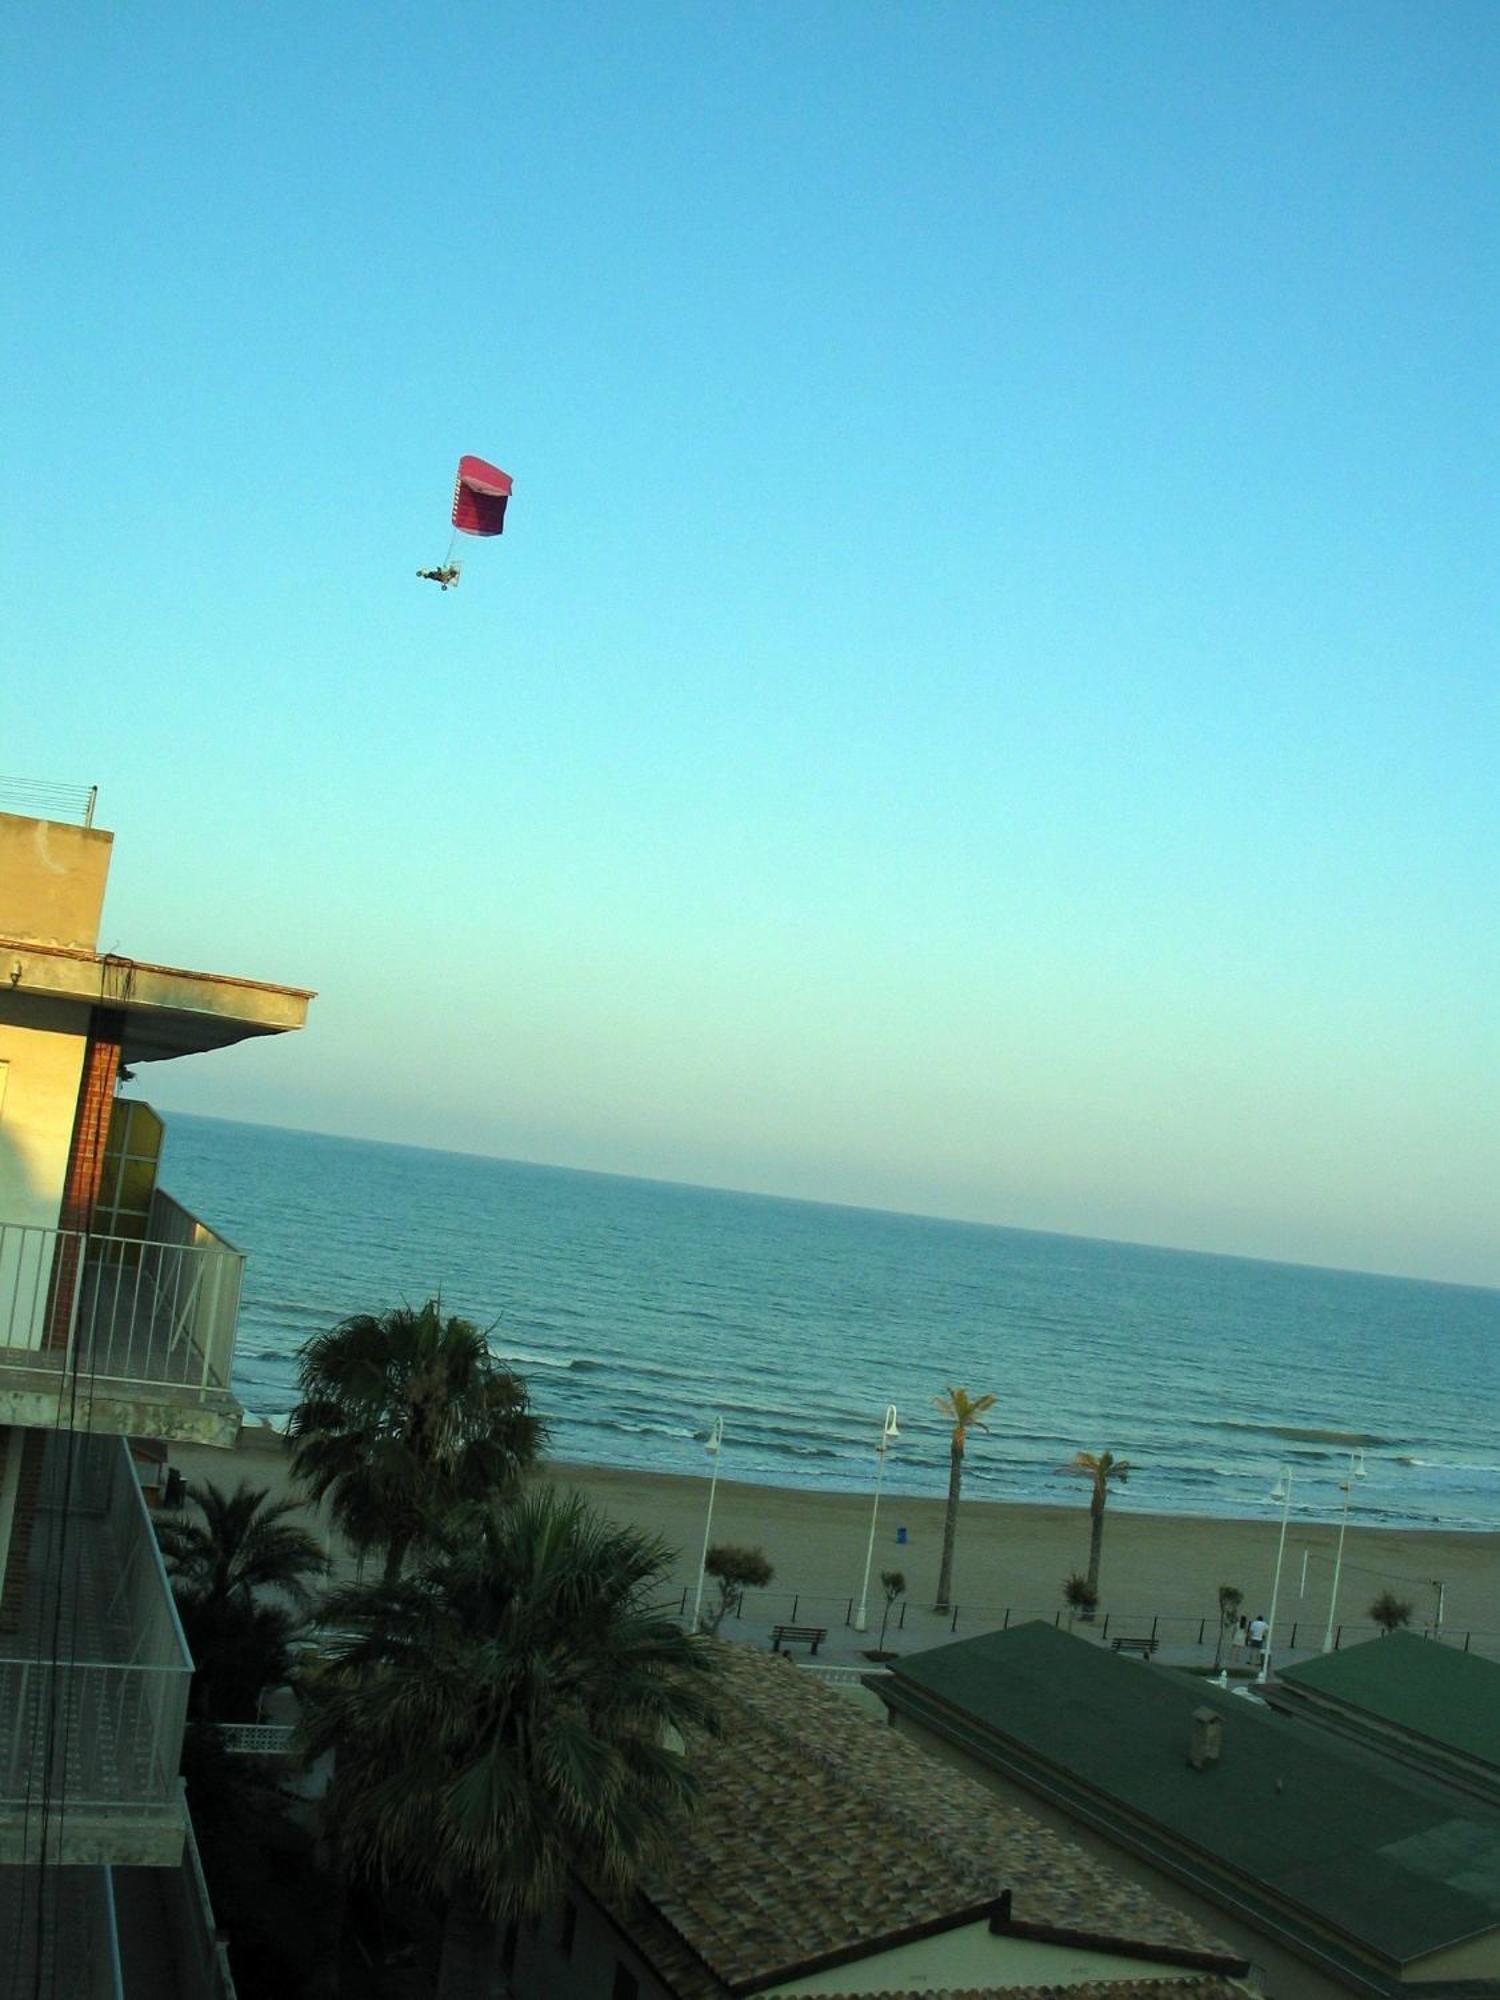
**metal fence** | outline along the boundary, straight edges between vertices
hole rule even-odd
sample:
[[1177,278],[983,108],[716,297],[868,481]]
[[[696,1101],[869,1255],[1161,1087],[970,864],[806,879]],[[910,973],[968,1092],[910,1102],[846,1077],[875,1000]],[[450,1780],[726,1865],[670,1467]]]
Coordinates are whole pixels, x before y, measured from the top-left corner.
[[93,1381],[181,1389],[206,1397],[229,1388],[245,1258],[169,1197],[160,1193],[153,1199],[149,1235],[143,1239],[18,1224],[0,1224],[0,1365],[77,1370]]
[[[1110,1611],[1089,1622],[1053,1605],[995,1605],[969,1601],[958,1603],[941,1612],[907,1595],[892,1605],[886,1620],[886,1605],[878,1598],[868,1604],[867,1631],[859,1634],[856,1624],[857,1598],[823,1592],[748,1590],[729,1616],[726,1633],[739,1623],[767,1627],[782,1623],[818,1626],[847,1635],[847,1644],[877,1645],[885,1621],[886,1645],[910,1651],[942,1644],[948,1638],[965,1637],[1040,1620],[1100,1644],[1127,1650],[1139,1644],[1187,1665],[1214,1664],[1220,1654],[1218,1610],[1199,1615],[1145,1611]],[[1273,1641],[1277,1659],[1322,1651],[1327,1614],[1279,1620]],[[1416,1634],[1461,1650],[1500,1660],[1500,1631],[1428,1624],[1410,1627]],[[1334,1624],[1332,1649],[1378,1637],[1380,1628],[1368,1619],[1355,1618]],[[685,1585],[669,1607],[679,1618],[689,1616],[694,1587]],[[1252,1662],[1224,1636],[1221,1664],[1248,1666]]]

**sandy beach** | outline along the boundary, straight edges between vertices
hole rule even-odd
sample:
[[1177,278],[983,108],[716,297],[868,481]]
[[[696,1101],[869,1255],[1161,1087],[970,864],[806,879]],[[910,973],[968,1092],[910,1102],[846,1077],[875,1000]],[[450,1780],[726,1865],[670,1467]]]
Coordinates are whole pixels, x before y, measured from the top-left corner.
[[[1272,1505],[1258,1521],[1134,1513],[1112,1496],[1106,1521],[1100,1611],[1116,1632],[1148,1631],[1156,1619],[1164,1645],[1194,1644],[1202,1621],[1211,1648],[1217,1586],[1229,1582],[1244,1590],[1246,1613],[1269,1610],[1280,1520]],[[761,1546],[777,1572],[771,1590],[751,1595],[744,1622],[751,1630],[792,1615],[842,1634],[851,1598],[859,1597],[871,1521],[871,1497],[719,1481],[712,1539]],[[1416,1628],[1431,1623],[1438,1579],[1444,1584],[1444,1631],[1459,1642],[1471,1631],[1475,1649],[1500,1657],[1500,1534],[1362,1528],[1350,1520],[1338,1600],[1346,1642],[1370,1635],[1366,1607],[1386,1587],[1413,1604]],[[1059,1611],[1063,1578],[1087,1565],[1089,1526],[1086,1486],[1075,1507],[963,1502],[954,1575],[959,1635]],[[708,1480],[552,1461],[541,1475],[577,1488],[611,1517],[661,1535],[677,1553],[673,1578],[684,1589],[695,1582],[708,1496]],[[885,1497],[879,1509],[870,1599],[872,1626],[880,1622],[879,1571],[899,1568],[909,1584],[903,1646],[937,1642],[954,1626],[930,1611],[940,1560],[944,1495]],[[1284,1647],[1316,1650],[1327,1622],[1338,1522],[1306,1523],[1294,1517],[1288,1529],[1278,1619]],[[279,1493],[293,1491],[282,1437],[268,1426],[247,1425],[235,1454],[175,1446],[172,1459],[188,1479],[232,1484],[244,1476]],[[336,1574],[353,1568],[320,1515],[313,1524],[330,1548]]]

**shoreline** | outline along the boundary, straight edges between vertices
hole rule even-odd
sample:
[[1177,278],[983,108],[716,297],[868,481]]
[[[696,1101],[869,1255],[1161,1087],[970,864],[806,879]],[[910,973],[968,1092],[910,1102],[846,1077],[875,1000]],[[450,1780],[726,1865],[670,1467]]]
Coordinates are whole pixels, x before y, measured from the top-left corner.
[[[1242,1588],[1246,1616],[1269,1609],[1281,1519],[1272,1506],[1259,1519],[1131,1511],[1111,1501],[1105,1519],[1099,1612],[1128,1623],[1157,1616],[1196,1624],[1214,1615],[1221,1582]],[[819,1622],[843,1621],[849,1600],[860,1593],[870,1535],[873,1494],[772,1486],[720,1477],[715,1502],[711,1540],[761,1546],[777,1572],[764,1600],[798,1597],[819,1606]],[[1355,1638],[1369,1636],[1368,1605],[1385,1588],[1412,1604],[1414,1631],[1431,1623],[1442,1579],[1446,1633],[1493,1633],[1489,1652],[1500,1648],[1500,1531],[1366,1526],[1351,1518],[1345,1542],[1336,1620]],[[1085,1488],[1076,1505],[963,1498],[959,1518],[953,1595],[966,1632],[1019,1617],[1052,1617],[1060,1610],[1064,1577],[1088,1567],[1090,1519]],[[708,1503],[709,1479],[548,1458],[537,1475],[575,1489],[612,1518],[659,1535],[677,1552],[672,1572],[676,1587],[696,1581]],[[869,1584],[873,1618],[880,1618],[879,1572],[899,1568],[908,1580],[908,1611],[934,1644],[948,1625],[930,1612],[939,1566],[946,1494],[881,1495]],[[1287,1529],[1277,1624],[1302,1623],[1321,1640],[1328,1614],[1338,1537],[1338,1520],[1300,1521],[1294,1517]],[[235,1453],[174,1446],[172,1455],[189,1479],[218,1482],[270,1472],[274,1491],[292,1491],[283,1435],[271,1425],[247,1423]]]

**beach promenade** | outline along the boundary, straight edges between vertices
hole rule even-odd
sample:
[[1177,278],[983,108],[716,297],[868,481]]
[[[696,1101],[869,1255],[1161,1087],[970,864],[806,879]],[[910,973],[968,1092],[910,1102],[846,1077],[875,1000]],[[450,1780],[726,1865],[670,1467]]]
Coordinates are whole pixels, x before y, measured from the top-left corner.
[[[953,1612],[932,1611],[941,1546],[944,1497],[884,1496],[879,1512],[864,1636],[853,1629],[869,1540],[871,1500],[868,1494],[814,1492],[720,1480],[714,1512],[713,1541],[761,1546],[776,1569],[771,1588],[748,1593],[742,1612],[724,1627],[726,1637],[766,1643],[776,1622],[827,1628],[818,1660],[852,1664],[877,1643],[883,1607],[878,1574],[897,1568],[907,1578],[907,1595],[892,1610],[888,1646],[911,1652],[1009,1623],[1060,1615],[1064,1578],[1087,1567],[1089,1518],[1083,1482],[1075,1507],[964,1501],[960,1517]],[[1269,1505],[1263,1520],[1219,1519],[1133,1512],[1112,1497],[1106,1521],[1098,1619],[1080,1632],[1101,1642],[1155,1635],[1161,1662],[1202,1664],[1213,1660],[1218,1585],[1242,1589],[1246,1615],[1270,1611],[1280,1518]],[[1413,1629],[1430,1628],[1442,1582],[1444,1638],[1500,1659],[1500,1534],[1365,1528],[1350,1520],[1334,1626],[1347,1644],[1372,1636],[1367,1607],[1386,1588],[1413,1605]],[[703,1540],[708,1481],[605,1467],[549,1463],[542,1475],[576,1488],[611,1517],[660,1535],[677,1553],[672,1588],[690,1607]],[[1278,1652],[1283,1658],[1319,1651],[1327,1624],[1338,1523],[1293,1518],[1288,1529],[1277,1616]],[[242,1477],[280,1493],[293,1491],[282,1437],[267,1426],[247,1425],[236,1453],[174,1446],[172,1458],[187,1479],[234,1485]],[[355,1567],[318,1509],[309,1522],[330,1549],[332,1574],[350,1577]]]

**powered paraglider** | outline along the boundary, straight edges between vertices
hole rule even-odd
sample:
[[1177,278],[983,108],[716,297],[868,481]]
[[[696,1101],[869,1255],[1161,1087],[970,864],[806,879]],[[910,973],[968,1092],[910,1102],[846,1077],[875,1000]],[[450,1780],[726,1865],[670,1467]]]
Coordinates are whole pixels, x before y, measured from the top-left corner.
[[460,458],[455,481],[452,518],[454,532],[442,564],[417,570],[418,578],[437,582],[445,592],[458,584],[462,566],[452,558],[459,533],[485,538],[503,533],[506,509],[513,483],[509,475],[497,467],[471,454]]

